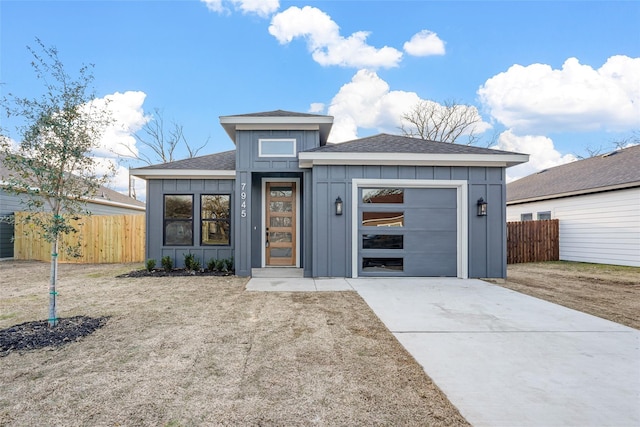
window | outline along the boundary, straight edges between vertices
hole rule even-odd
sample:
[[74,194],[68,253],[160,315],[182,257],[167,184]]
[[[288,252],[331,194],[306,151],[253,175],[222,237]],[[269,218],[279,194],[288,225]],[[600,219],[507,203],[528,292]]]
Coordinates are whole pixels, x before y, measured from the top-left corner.
[[296,157],[296,139],[259,139],[259,157]]
[[373,227],[404,227],[404,212],[362,212],[362,226]]
[[404,202],[404,190],[396,188],[379,188],[375,189],[362,189],[362,203],[385,203],[400,204]]
[[521,215],[521,221],[529,221],[533,220],[533,218],[532,213],[524,213],[522,214]]
[[164,195],[164,246],[193,246],[193,195]]
[[392,271],[390,272],[402,271],[404,270],[403,263],[403,258],[381,258],[365,257],[362,261],[362,272],[375,272]]
[[201,195],[201,245],[230,245],[230,195]]
[[368,234],[362,236],[362,249],[382,249],[386,250],[393,249],[403,249],[403,234],[393,235],[372,235]]
[[537,215],[537,219],[540,220],[550,220],[551,218],[551,213],[550,211],[546,211],[544,212],[538,212]]

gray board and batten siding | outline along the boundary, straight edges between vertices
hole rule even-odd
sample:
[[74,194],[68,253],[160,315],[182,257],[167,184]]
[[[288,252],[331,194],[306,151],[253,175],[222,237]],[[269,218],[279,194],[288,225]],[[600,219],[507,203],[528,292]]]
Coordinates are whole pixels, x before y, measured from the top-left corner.
[[[444,247],[435,247],[433,254],[426,253],[432,243],[410,237],[412,230],[423,227],[425,233],[430,227],[430,223],[449,231],[455,224],[445,218],[429,218],[429,214],[445,216],[455,215],[451,209],[457,205],[451,200],[453,190],[444,188],[445,192],[435,192],[429,186],[429,181],[441,183],[445,181],[466,181],[466,200],[468,239],[466,249],[462,246],[457,250],[467,250],[468,277],[506,277],[506,250],[503,243],[506,239],[504,168],[483,167],[403,166],[381,166],[365,165],[355,166],[333,165],[318,165],[313,168],[314,204],[312,208],[313,237],[314,243],[312,276],[317,277],[353,277],[352,249],[355,224],[361,221],[360,213],[356,213],[357,221],[353,221],[353,181],[360,179],[391,183],[397,179],[400,189],[408,181],[419,181],[425,185],[417,188],[408,187],[403,207],[406,217],[406,229],[404,247],[400,252],[403,257],[408,256],[404,271],[400,273],[382,273],[383,275],[432,276],[455,276],[460,274],[452,269],[451,260],[443,265],[433,265],[432,262],[447,254],[455,256],[451,251],[451,233],[444,233]],[[489,205],[487,217],[477,217],[476,212],[477,200],[482,197]],[[357,231],[358,258],[356,265],[361,268],[363,255],[361,236],[367,231],[359,227]],[[338,216],[333,213],[333,203],[338,196],[344,201],[344,215]],[[388,210],[401,209],[389,204],[382,209]],[[356,206],[363,206],[360,200],[356,200]],[[456,229],[457,234],[466,230]],[[374,184],[362,187],[378,187]]]
[[[170,256],[175,267],[184,267],[184,255],[191,253],[206,267],[207,261],[211,259],[229,259],[234,255],[233,225],[231,229],[230,245],[201,245],[201,211],[200,201],[202,195],[229,195],[231,208],[233,216],[234,190],[234,180],[202,179],[154,179],[147,181],[147,222],[149,232],[146,233],[146,243],[147,259],[155,259],[159,268],[162,257]],[[164,245],[164,195],[193,195],[193,213],[191,229],[193,245],[186,246],[178,245]]]
[[[236,131],[236,194],[240,195],[236,201],[233,216],[236,230],[235,241],[236,254],[235,261],[236,274],[242,276],[250,276],[253,268],[262,268],[263,247],[262,210],[264,199],[262,192],[262,180],[291,178],[299,183],[300,210],[298,216],[300,223],[300,233],[297,237],[300,241],[300,258],[298,267],[303,269],[304,276],[311,277],[313,273],[311,266],[312,243],[311,234],[311,221],[308,217],[312,204],[311,180],[312,170],[300,168],[297,153],[316,147],[320,144],[318,132],[309,130],[274,130],[270,131],[260,130]],[[295,139],[296,156],[288,157],[261,157],[259,151],[259,141],[266,139]],[[246,202],[245,208],[241,205]]]

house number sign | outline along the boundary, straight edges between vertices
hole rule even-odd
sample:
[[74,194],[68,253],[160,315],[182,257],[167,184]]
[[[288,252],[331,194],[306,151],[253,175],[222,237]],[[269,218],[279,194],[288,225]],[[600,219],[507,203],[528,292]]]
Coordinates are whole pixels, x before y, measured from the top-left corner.
[[246,211],[247,204],[246,200],[247,196],[246,191],[246,184],[245,182],[241,182],[241,191],[240,195],[241,201],[241,218],[246,218],[247,216],[247,209]]

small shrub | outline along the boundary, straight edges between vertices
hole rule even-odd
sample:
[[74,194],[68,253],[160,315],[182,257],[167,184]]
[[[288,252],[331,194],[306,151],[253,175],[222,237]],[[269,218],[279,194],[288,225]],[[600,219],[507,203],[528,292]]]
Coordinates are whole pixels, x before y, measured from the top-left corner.
[[232,256],[231,258],[223,260],[225,261],[225,267],[228,272],[229,272],[233,271],[234,267],[234,261]]
[[194,254],[190,253],[186,254],[184,254],[184,259],[185,267],[187,271],[196,271],[200,269],[200,261],[196,258]]
[[219,272],[225,271],[225,260],[223,259],[218,259],[220,260],[216,260],[215,266],[217,271],[221,271]]
[[172,260],[170,256],[163,256],[161,260],[161,264],[164,270],[168,272],[172,270],[173,268],[173,264]]
[[146,269],[148,272],[152,272],[156,266],[156,260],[154,259],[148,259],[146,262]]
[[212,258],[208,260],[206,265],[208,270],[214,272],[216,268],[216,260],[213,258]]

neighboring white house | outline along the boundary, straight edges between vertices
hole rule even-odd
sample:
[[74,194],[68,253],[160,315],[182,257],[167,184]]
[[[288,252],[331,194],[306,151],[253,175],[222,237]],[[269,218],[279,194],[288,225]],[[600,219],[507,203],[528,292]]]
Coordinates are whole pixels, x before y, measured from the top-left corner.
[[548,169],[507,184],[507,221],[547,219],[558,219],[560,228],[560,260],[635,266],[640,266],[640,145]]

